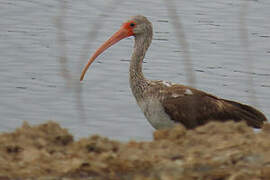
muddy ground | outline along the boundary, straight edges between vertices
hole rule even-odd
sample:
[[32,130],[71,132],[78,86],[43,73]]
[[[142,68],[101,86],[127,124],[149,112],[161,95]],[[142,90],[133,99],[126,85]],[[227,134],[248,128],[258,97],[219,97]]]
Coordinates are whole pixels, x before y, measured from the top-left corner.
[[97,179],[138,180],[142,179],[153,180],[159,179],[164,180],[178,179],[183,180],[257,180],[261,179],[266,180],[270,180],[270,124],[266,124],[261,132],[254,132],[252,128],[246,126],[245,123],[236,123],[232,122],[222,123],[211,123],[193,130],[186,130],[181,126],[177,126],[172,129],[155,131],[153,135],[153,141],[149,142],[140,142],[132,141],[123,143],[103,137],[97,135],[75,141],[72,135],[65,129],[60,127],[58,123],[49,122],[38,126],[31,126],[26,123],[12,133],[2,133],[0,136],[0,180],[17,179],[40,179],[44,180],[57,179]]

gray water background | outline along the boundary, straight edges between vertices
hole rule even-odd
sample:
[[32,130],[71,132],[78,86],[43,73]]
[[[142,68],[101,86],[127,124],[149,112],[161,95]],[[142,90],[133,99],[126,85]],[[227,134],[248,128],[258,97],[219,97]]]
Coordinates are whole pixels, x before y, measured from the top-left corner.
[[[23,121],[27,121],[31,124],[37,124],[52,120],[57,122],[66,128],[78,138],[96,134],[122,140],[151,140],[153,129],[147,121],[137,105],[129,87],[128,74],[129,61],[133,44],[133,37],[122,41],[102,54],[90,68],[83,83],[79,83],[80,71],[88,60],[89,56],[131,16],[141,14],[146,15],[153,24],[154,30],[154,40],[146,55],[144,66],[144,74],[148,79],[165,80],[188,85],[183,58],[183,52],[176,39],[175,29],[169,16],[167,6],[164,1],[151,0],[147,1],[104,1],[100,0],[64,1],[49,0],[45,1],[35,0],[0,0],[0,7],[0,132],[7,132],[13,130],[21,125]],[[184,0],[176,2],[177,14],[181,20],[189,47],[189,51],[196,80],[195,87],[221,97],[253,105],[263,111],[270,119],[270,57],[270,0],[248,1],[247,13],[244,17],[247,28],[248,46],[243,45],[241,38],[241,10],[244,6],[245,1],[237,0],[220,1],[216,0]],[[95,29],[99,32],[89,37],[88,33]],[[254,100],[252,89],[256,92]],[[254,61],[247,63],[247,59]],[[248,68],[251,63],[252,69]]]

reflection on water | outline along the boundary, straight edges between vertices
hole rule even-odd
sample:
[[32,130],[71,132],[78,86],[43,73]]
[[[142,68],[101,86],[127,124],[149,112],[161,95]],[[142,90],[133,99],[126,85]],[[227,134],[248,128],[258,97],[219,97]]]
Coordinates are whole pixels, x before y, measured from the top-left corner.
[[[1,9],[0,34],[0,57],[1,61],[0,72],[0,111],[1,117],[0,131],[12,130],[17,127],[25,120],[34,124],[52,120],[59,122],[78,137],[85,136],[96,133],[106,136],[124,140],[131,139],[150,139],[153,129],[146,120],[138,107],[129,89],[128,74],[128,65],[133,44],[132,38],[122,41],[99,57],[87,74],[86,78],[82,83],[78,81],[81,69],[95,49],[120,27],[121,23],[131,16],[138,14],[144,14],[152,21],[154,28],[154,40],[145,58],[144,69],[145,76],[151,79],[157,79],[168,80],[179,83],[188,84],[183,61],[183,50],[179,47],[173,25],[163,1],[142,1],[122,2],[116,7],[103,1],[94,0],[90,1],[66,2],[64,8],[56,1],[50,0],[45,2],[27,1],[11,1],[5,0],[0,2]],[[180,1],[176,6],[177,13],[181,19],[193,64],[193,71],[196,76],[196,87],[212,94],[250,104],[249,79],[253,78],[253,87],[256,92],[256,106],[264,112],[270,118],[269,109],[270,105],[269,52],[270,26],[268,22],[270,15],[270,4],[267,0],[257,1],[249,1],[248,12],[246,16],[247,33],[249,45],[248,49],[254,60],[252,73],[247,67],[247,52],[240,39],[239,30],[240,21],[239,16],[242,1],[229,1],[223,2],[198,0],[196,1]],[[65,57],[65,72],[58,60]],[[65,47],[59,46],[60,41]],[[105,9],[116,9],[111,11]]]

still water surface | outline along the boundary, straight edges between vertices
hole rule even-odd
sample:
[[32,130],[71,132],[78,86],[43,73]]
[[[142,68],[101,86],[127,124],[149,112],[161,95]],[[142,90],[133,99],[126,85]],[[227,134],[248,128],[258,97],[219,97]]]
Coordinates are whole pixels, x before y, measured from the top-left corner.
[[[120,1],[116,2],[96,0],[86,1],[68,1],[64,4],[54,0],[42,1],[22,0],[1,0],[0,5],[0,85],[0,131],[10,131],[21,125],[25,120],[32,124],[42,123],[51,120],[58,122],[64,127],[69,129],[76,137],[88,136],[96,133],[117,139],[126,140],[132,139],[141,140],[151,140],[153,129],[147,121],[136,104],[129,88],[128,75],[129,60],[133,44],[133,38],[123,40],[100,56],[87,73],[86,79],[82,83],[78,82],[81,69],[95,49],[117,30],[123,21],[136,14],[142,14],[146,16],[152,21],[154,29],[154,39],[145,59],[144,68],[145,76],[151,79],[169,80],[175,82],[189,85],[184,69],[183,54],[179,45],[164,1]],[[270,118],[270,22],[270,0],[248,1],[246,20],[249,45],[244,47],[241,41],[241,34],[239,30],[241,22],[240,17],[244,1],[237,1],[197,0],[191,1],[185,0],[176,3],[177,13],[181,19],[188,44],[194,72],[196,76],[196,88],[203,90],[221,97],[230,99],[253,105],[261,110]],[[248,67],[247,58],[254,60],[252,73]],[[98,33],[89,38],[88,32],[98,27]],[[252,87],[256,92],[256,99],[252,99]],[[250,48],[248,54],[245,47]],[[253,86],[249,85],[252,78]]]

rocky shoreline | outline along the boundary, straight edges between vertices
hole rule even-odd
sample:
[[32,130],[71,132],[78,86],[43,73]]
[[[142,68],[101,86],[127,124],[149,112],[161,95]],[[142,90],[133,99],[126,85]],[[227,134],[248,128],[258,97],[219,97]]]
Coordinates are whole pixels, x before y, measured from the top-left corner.
[[204,126],[191,130],[187,130],[179,125],[172,129],[155,131],[153,135],[153,141],[149,142],[138,142],[134,141],[126,142],[121,142],[102,137],[97,135],[75,141],[72,135],[58,124],[54,122],[50,122],[36,126],[31,126],[25,122],[21,127],[10,133],[4,133],[0,134],[0,180],[17,179],[40,179],[44,180],[57,179],[63,179],[67,180],[71,179],[124,180],[141,179],[154,180],[158,179],[163,180],[179,179],[188,180],[241,180],[245,179],[254,180],[270,180],[270,124],[265,124],[264,128],[259,132],[255,132],[244,123],[229,122],[225,123],[211,122]]

